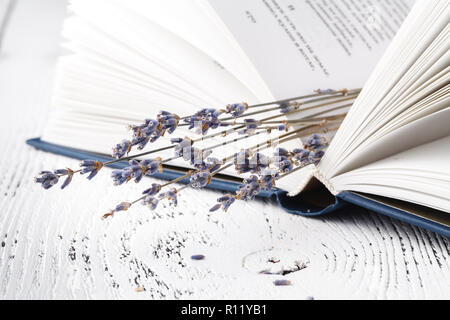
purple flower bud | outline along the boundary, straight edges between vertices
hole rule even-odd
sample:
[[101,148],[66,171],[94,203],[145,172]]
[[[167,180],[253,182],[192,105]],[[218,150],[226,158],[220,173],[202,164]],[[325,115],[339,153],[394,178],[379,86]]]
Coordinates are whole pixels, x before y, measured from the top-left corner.
[[103,163],[93,160],[84,160],[80,163],[80,167],[82,167],[80,174],[83,174],[90,173],[87,179],[91,180],[92,178],[96,176],[96,175],[103,166]]
[[122,142],[116,145],[113,149],[112,157],[117,159],[121,158],[126,154],[128,154],[131,149],[132,144],[131,141],[127,140],[123,140]]
[[162,193],[159,194],[158,198],[161,200],[166,198],[171,201],[174,206],[177,206],[178,203],[177,198],[177,190],[176,188],[172,188],[172,189],[166,192]]
[[221,208],[226,212],[231,205],[235,202],[235,197],[230,194],[228,194],[226,195],[221,197],[217,199],[218,204],[217,204],[210,209],[210,212],[212,212],[216,211]]
[[325,147],[327,143],[327,141],[325,137],[322,137],[316,134],[314,134],[307,140],[305,144],[305,148],[315,150],[321,149]]
[[236,104],[231,104],[226,106],[226,113],[230,114],[235,118],[240,117],[248,108],[248,104],[246,103],[234,103]]
[[151,209],[149,210],[155,210],[159,202],[159,200],[155,198],[154,197],[149,195],[150,196],[146,196],[143,200],[143,204],[148,207]]
[[207,171],[199,171],[201,172],[197,172],[191,175],[190,180],[190,184],[193,188],[198,189],[206,187],[211,181],[212,177],[212,175]]
[[288,103],[284,103],[280,105],[280,113],[285,114],[291,111],[290,105]]
[[153,183],[152,186],[144,191],[143,190],[143,194],[150,196],[156,195],[161,189],[161,185],[159,184]]
[[35,182],[38,183],[40,183],[43,188],[47,190],[58,183],[59,179],[58,175],[54,174],[53,172],[47,171],[42,171],[41,173],[40,171],[40,176],[35,178]]

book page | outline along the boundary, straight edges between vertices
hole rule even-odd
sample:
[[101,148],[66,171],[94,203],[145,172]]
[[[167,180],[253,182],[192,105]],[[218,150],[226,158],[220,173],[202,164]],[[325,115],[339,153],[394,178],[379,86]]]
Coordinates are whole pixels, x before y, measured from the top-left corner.
[[362,87],[414,4],[415,0],[382,0],[378,1],[368,0],[301,0],[297,1],[287,0],[256,0],[236,1],[208,0],[214,9],[228,27],[256,67],[275,97],[282,99],[320,88],[325,89],[357,88]]

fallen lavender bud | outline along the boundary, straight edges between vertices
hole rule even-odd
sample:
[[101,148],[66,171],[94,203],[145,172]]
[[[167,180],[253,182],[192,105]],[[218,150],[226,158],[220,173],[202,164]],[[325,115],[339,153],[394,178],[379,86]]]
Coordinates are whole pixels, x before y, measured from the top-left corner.
[[192,255],[191,258],[193,260],[204,260],[205,258],[205,256],[200,254],[196,255]]
[[292,285],[291,281],[287,280],[283,280],[285,279],[281,280],[276,280],[273,282],[275,286],[288,286]]

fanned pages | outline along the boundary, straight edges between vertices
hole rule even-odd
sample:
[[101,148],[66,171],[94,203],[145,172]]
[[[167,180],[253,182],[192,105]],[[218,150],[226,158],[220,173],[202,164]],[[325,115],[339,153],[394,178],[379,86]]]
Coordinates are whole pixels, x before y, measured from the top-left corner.
[[[372,75],[335,136],[318,168],[305,168],[303,173],[299,173],[307,180],[315,177],[325,183],[332,193],[337,194],[343,191],[356,191],[389,197],[431,207],[443,211],[450,212],[450,82],[449,68],[450,30],[450,2],[437,1],[418,1],[411,13]],[[293,195],[299,192],[307,184],[306,180],[299,188],[290,190]]]
[[[59,60],[53,100],[54,107],[42,138],[45,143],[108,156],[113,146],[118,146],[130,127],[143,142],[138,141],[131,146],[161,151],[157,154],[168,168],[195,168],[195,162],[188,163],[168,145],[189,141],[206,154],[233,162],[221,172],[223,181],[238,181],[249,176],[252,170],[239,170],[235,159],[242,150],[268,158],[266,169],[277,161],[280,177],[274,190],[271,184],[266,193],[283,190],[292,196],[324,185],[331,195],[338,196],[349,191],[393,199],[450,213],[450,4],[449,0],[319,1],[300,0],[246,1],[198,0],[69,0],[70,15],[63,27],[64,47],[70,52]],[[162,134],[148,144],[150,137],[140,135],[143,121],[150,127],[151,119],[162,110],[178,121],[176,134],[164,129]],[[196,126],[190,116],[201,110],[218,121],[211,134],[209,125]],[[273,149],[278,145],[290,151],[274,160]],[[133,148],[127,147],[117,158],[121,158]],[[320,145],[319,149],[307,148],[307,143]],[[309,152],[302,161],[301,150]],[[243,113],[231,116],[239,107]],[[318,130],[323,136],[311,138]],[[287,171],[280,169],[286,159]],[[222,126],[233,130],[220,132]]]

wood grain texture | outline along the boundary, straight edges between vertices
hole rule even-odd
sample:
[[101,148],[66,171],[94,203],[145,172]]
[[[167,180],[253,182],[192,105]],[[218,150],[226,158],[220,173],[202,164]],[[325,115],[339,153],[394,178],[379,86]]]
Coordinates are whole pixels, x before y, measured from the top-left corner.
[[[34,150],[25,144],[25,139],[37,136],[43,131],[49,109],[53,75],[59,49],[61,23],[66,13],[64,0],[18,0],[0,50],[0,140],[2,148],[0,155],[0,299],[96,298],[176,299],[223,298],[287,299],[328,298],[399,299],[403,298],[450,299],[450,247],[449,240],[433,233],[363,210],[336,214],[314,219],[289,215],[269,201],[238,202],[229,213],[209,213],[208,209],[219,195],[215,192],[187,190],[180,195],[180,204],[176,209],[164,204],[154,213],[140,206],[105,222],[99,217],[119,201],[134,199],[142,188],[131,184],[125,187],[113,187],[106,170],[90,183],[78,177],[66,191],[56,189],[45,192],[33,182],[33,178],[41,169],[77,166],[77,161]],[[292,286],[276,287],[272,281],[285,278],[292,282]],[[197,262],[189,258],[194,254],[203,254],[205,259]],[[147,179],[141,183],[150,184],[153,180]]]

